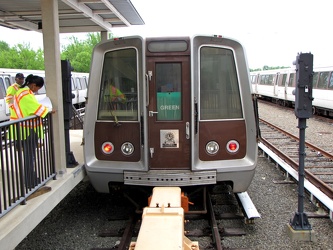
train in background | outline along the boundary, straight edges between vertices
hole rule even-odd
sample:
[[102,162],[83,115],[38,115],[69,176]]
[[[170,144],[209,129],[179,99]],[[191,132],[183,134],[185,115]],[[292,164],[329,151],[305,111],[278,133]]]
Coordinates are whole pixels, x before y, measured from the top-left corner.
[[[0,122],[4,121],[9,120],[9,111],[8,106],[5,102],[6,91],[9,86],[15,82],[15,75],[18,73],[23,73],[25,77],[31,74],[37,75],[45,78],[45,71],[39,70],[30,70],[14,69],[0,68]],[[72,72],[71,85],[73,96],[72,102],[75,107],[78,108],[84,107],[87,96],[87,92],[89,75],[88,73],[84,73]],[[52,109],[52,104],[50,100],[46,94],[47,82],[46,80],[44,86],[36,93],[36,97],[39,102],[46,106],[50,109]]]
[[[250,73],[252,89],[253,93],[259,97],[287,107],[294,107],[295,100],[295,96],[293,93],[296,87],[296,68],[288,68],[286,69],[282,69],[258,71],[254,71]],[[331,117],[333,117],[333,66],[331,67],[318,67],[313,69],[314,73],[313,78],[313,88],[312,95],[314,99],[312,103],[313,107],[313,114],[321,115]]]
[[86,105],[83,137],[85,164],[86,171],[93,186],[98,192],[107,193],[117,188],[135,187],[148,188],[159,186],[202,187],[225,183],[230,185],[234,192],[243,192],[247,190],[253,178],[257,162],[257,125],[245,52],[241,44],[235,40],[219,36],[167,37],[145,38],[138,36],[112,39],[101,43],[94,48],[90,71],[89,84],[95,86],[88,89],[88,100]]

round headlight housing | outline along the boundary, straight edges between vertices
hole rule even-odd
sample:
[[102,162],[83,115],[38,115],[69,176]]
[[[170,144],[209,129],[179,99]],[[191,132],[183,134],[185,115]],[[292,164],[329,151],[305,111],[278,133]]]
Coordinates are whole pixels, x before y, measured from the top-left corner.
[[219,150],[219,144],[215,141],[211,141],[207,143],[206,146],[206,151],[209,155],[213,155],[217,154],[217,153]]
[[239,143],[235,140],[231,140],[227,143],[226,148],[229,153],[236,153],[239,149]]
[[114,150],[114,145],[110,142],[104,142],[102,145],[102,152],[106,154],[111,154]]
[[129,142],[126,142],[122,144],[121,147],[121,151],[124,155],[128,156],[132,154],[133,154],[134,150],[134,146],[133,144]]

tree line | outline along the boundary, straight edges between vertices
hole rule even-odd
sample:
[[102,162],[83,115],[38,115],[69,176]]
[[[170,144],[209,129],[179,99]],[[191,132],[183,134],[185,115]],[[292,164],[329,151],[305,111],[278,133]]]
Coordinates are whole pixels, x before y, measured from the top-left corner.
[[250,68],[250,72],[258,71],[267,70],[282,69],[286,68],[290,68],[291,67],[281,66],[271,66],[273,67],[269,66],[266,65],[261,68],[251,69]]
[[[11,47],[10,48],[9,44],[3,41],[0,41],[0,67],[3,68],[22,69],[41,70],[45,70],[44,65],[44,54],[42,49],[38,49],[36,52],[33,48],[32,50],[30,43],[25,44],[18,44]],[[90,68],[90,63],[91,59],[92,51],[95,45],[101,41],[101,37],[99,33],[87,33],[87,40],[80,40],[74,36],[69,38],[69,44],[65,46],[62,46],[61,53],[61,60],[69,60],[74,72],[84,72],[88,73]]]
[[[18,44],[11,47],[4,41],[0,41],[0,68],[24,69],[39,70],[44,70],[44,54],[42,49],[39,49],[36,51],[31,48],[30,44]],[[90,65],[92,52],[95,45],[101,41],[100,33],[87,33],[87,40],[80,40],[74,36],[69,38],[69,44],[65,46],[62,46],[61,53],[61,60],[69,60],[74,72],[84,72],[88,73],[90,69]],[[264,68],[250,69],[251,73],[253,71],[268,70],[286,68],[288,68],[283,66],[271,67],[266,65],[262,67]],[[110,32],[109,37],[110,38],[114,37]]]

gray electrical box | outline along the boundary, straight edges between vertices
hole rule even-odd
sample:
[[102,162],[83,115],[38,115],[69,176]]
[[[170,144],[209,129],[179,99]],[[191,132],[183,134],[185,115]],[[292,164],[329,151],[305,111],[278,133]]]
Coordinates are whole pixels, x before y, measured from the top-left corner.
[[295,113],[296,117],[301,118],[310,118],[312,115],[312,104],[313,96],[312,98],[313,78],[313,55],[310,53],[301,53],[297,55],[296,62],[296,78],[295,101]]

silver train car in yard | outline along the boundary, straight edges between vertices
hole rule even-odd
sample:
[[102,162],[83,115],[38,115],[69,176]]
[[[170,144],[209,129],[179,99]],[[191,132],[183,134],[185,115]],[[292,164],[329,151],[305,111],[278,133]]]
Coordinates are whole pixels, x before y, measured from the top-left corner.
[[[296,68],[285,68],[287,69],[282,69],[258,71],[254,71],[250,73],[251,77],[251,82],[253,94],[257,95],[259,97],[279,104],[288,107],[293,107],[295,102],[295,96],[293,93],[296,87]],[[313,107],[313,114],[315,114],[333,117],[333,67],[316,67],[314,68],[312,96],[314,98],[312,103]]]
[[247,190],[253,178],[257,162],[257,138],[255,111],[252,98],[248,67],[244,50],[241,44],[235,40],[218,36],[198,36],[191,37],[167,37],[143,38],[138,36],[119,38],[103,42],[94,47],[90,74],[83,135],[85,165],[88,177],[96,190],[103,193],[111,192],[116,187],[196,186],[212,186],[222,183],[229,184],[234,192],[243,192]]
[[[30,70],[16,69],[0,68],[0,122],[9,120],[9,111],[8,106],[5,102],[6,91],[9,86],[15,82],[15,75],[18,73],[23,73],[25,77],[31,74],[37,75],[45,78],[45,71],[41,70]],[[85,102],[87,97],[87,93],[89,74],[87,73],[72,72],[71,81],[72,94],[73,94],[72,104],[77,108],[85,107]],[[50,109],[52,109],[52,104],[46,92],[47,82],[45,82],[45,85],[36,93],[36,97],[39,102],[46,106]]]

